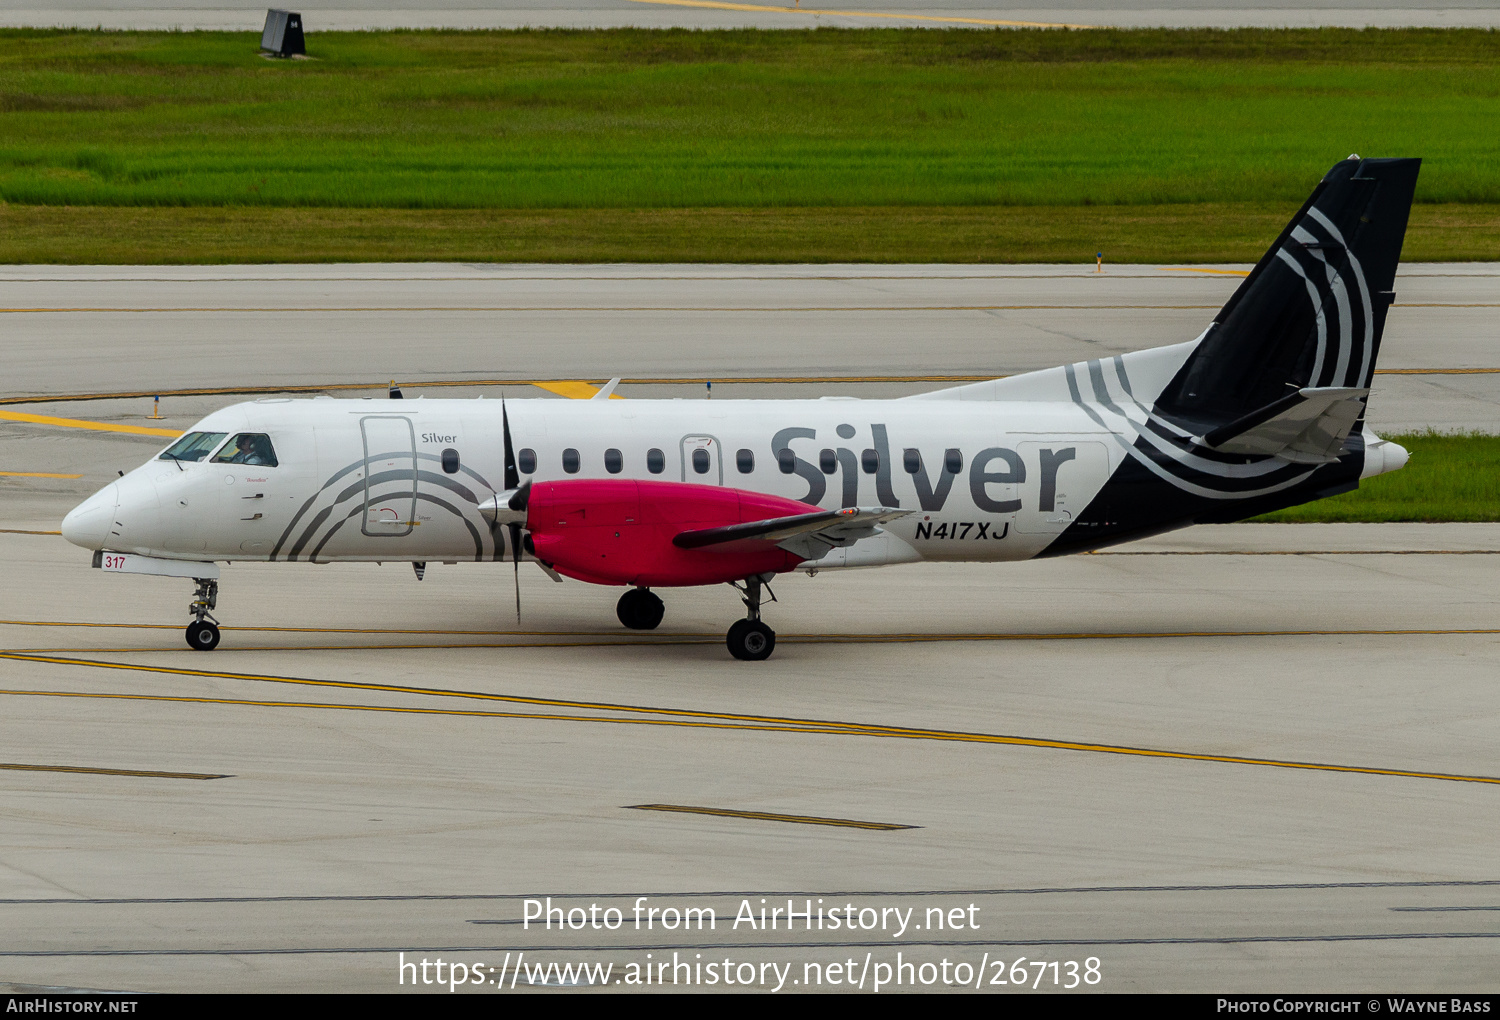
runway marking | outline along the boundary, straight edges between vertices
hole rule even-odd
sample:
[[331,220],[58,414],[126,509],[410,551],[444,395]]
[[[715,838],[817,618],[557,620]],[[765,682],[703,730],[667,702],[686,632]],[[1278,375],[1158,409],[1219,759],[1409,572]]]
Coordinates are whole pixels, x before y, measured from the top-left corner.
[[722,817],[841,827],[887,831],[922,828],[921,826],[813,816],[807,816],[704,807],[661,804],[626,805],[626,809],[697,814]]
[[[385,391],[388,382],[353,382],[291,385],[208,387],[60,394],[40,394],[0,397],[0,406],[40,403],[59,403],[104,400],[151,399],[156,396],[171,397],[314,393],[354,391]],[[825,385],[982,382],[1007,378],[1016,373],[945,373],[829,376],[795,375],[771,376],[715,376],[714,381],[722,385]],[[445,379],[403,382],[408,389],[470,387],[483,388],[532,386],[544,388],[560,384],[558,380],[519,379]],[[1417,367],[1376,369],[1374,375],[1467,375],[1500,374],[1500,367],[1442,368]],[[621,386],[701,386],[707,376],[622,378]],[[80,427],[113,428],[102,424],[85,423]],[[0,417],[11,417],[11,412],[0,412]],[[163,430],[164,435],[181,435]],[[134,428],[120,425],[119,430]]]
[[631,2],[735,11],[851,17],[946,23],[957,23],[1007,27],[1090,29],[1098,26],[1075,24],[906,14],[773,6],[728,2],[724,0],[633,0]]
[[[528,715],[560,721],[601,722],[713,729],[757,730],[886,737],[1043,748],[1153,758],[1212,762],[1303,770],[1389,776],[1500,785],[1500,778],[1421,771],[1212,754],[1028,737],[738,713],[720,712],[494,694],[483,692],[190,669],[0,651],[0,658],[40,663],[348,690],[357,690],[474,700],[601,712],[610,711],[632,714],[624,717]],[[352,705],[326,705],[342,709],[448,715],[508,715],[477,710],[433,709]],[[134,700],[201,700],[161,696],[9,691],[2,694],[95,697]],[[646,715],[667,716],[664,720],[639,718]],[[310,707],[289,704],[277,707]]]
[[50,531],[23,529],[0,529],[0,534],[19,534],[34,535],[57,536],[61,535],[61,531]]
[[1387,909],[1396,912],[1457,912],[1480,911],[1500,911],[1500,906],[1430,906],[1426,907],[1391,907]]
[[0,471],[0,477],[19,477],[65,479],[77,479],[84,476],[80,474],[68,474],[37,472]]
[[[109,423],[72,419],[9,411],[0,411],[0,420],[14,421],[18,422],[68,428],[174,438],[184,434],[175,430]],[[63,477],[82,477],[80,476],[59,476]]]
[[[306,314],[329,313],[454,312],[561,312],[723,313],[878,312],[915,311],[930,312],[1022,310],[1219,310],[1219,304],[1123,304],[1072,303],[1062,304],[950,305],[908,305],[900,304],[839,306],[805,305],[754,306],[748,305],[711,306],[703,305],[653,306],[552,305],[546,306],[518,306],[514,305],[472,306],[265,306],[211,307],[199,306],[123,307],[91,306],[0,307],[0,314],[67,314],[90,313],[112,314],[219,313],[289,313]],[[1434,305],[1433,307],[1490,307],[1494,305],[1460,305]]]
[[[321,393],[329,391],[386,391],[388,383],[351,383],[166,389],[142,391],[0,397],[0,405],[77,402],[97,400],[134,399],[150,400],[154,397],[217,396],[293,393]],[[924,382],[945,383],[986,381],[1006,376],[991,374],[940,374],[934,375],[878,376],[824,376],[730,377],[717,380],[726,384],[842,384]],[[510,379],[455,379],[403,383],[409,388],[496,387],[544,386],[556,380]],[[702,385],[705,376],[622,379],[622,385]]]
[[1193,272],[1218,275],[1225,275],[1243,277],[1247,277],[1251,271],[1230,270],[1209,268],[1185,267],[1161,267],[1162,271],[1185,272]]
[[[247,313],[256,314],[383,313],[400,312],[565,313],[598,312],[683,313],[784,313],[821,312],[825,313],[991,311],[1010,310],[1219,310],[1220,304],[1146,304],[1135,302],[1114,304],[1089,303],[1035,304],[928,305],[892,304],[868,305],[682,305],[664,306],[642,305],[615,306],[597,305],[449,305],[427,306],[400,305],[334,306],[60,306],[0,307],[0,314],[218,314]],[[1392,307],[1423,308],[1500,308],[1500,302],[1393,302]],[[1219,272],[1208,270],[1190,270],[1198,272]]]
[[[1208,638],[1332,636],[1479,636],[1500,634],[1500,628],[1369,629],[1326,629],[1079,632],[981,632],[795,633],[778,635],[779,642],[796,643],[920,642],[1102,640],[1134,640]],[[612,643],[648,646],[685,642],[721,642],[718,634],[670,632],[624,634],[601,631],[504,631],[458,630],[255,627],[224,626],[222,632],[337,634],[474,636],[479,637],[541,637],[599,639]],[[0,625],[181,631],[179,624],[151,624],[0,620]],[[495,647],[523,647],[512,644],[492,645],[459,643],[388,646],[354,645],[329,646],[335,650],[382,647],[440,648]],[[14,654],[34,654],[35,650],[9,649],[0,651],[0,659]],[[163,649],[141,648],[120,651],[157,652]],[[240,651],[269,650],[257,646]]]
[[[653,899],[733,899],[765,894],[766,890],[701,889],[645,890],[580,892],[542,889],[529,892],[505,894],[450,893],[446,894],[324,894],[249,896],[116,897],[68,897],[0,898],[0,905],[74,905],[79,906],[141,904],[195,905],[220,903],[466,901],[521,900],[549,896],[559,900],[612,899],[632,900],[641,894]],[[852,889],[777,890],[777,896],[890,897],[981,896],[1146,893],[1242,892],[1495,887],[1500,880],[1420,880],[1305,883],[1249,883],[1225,884],[1009,887],[977,889],[961,888],[884,890]]]
[[33,771],[94,774],[133,777],[202,780],[229,778],[228,774],[205,774],[197,773],[118,769],[94,767],[0,763],[0,770]]
[[1500,373],[1500,368],[1418,368],[1396,369],[1376,369],[1374,375],[1464,375],[1493,374]]
[[[903,639],[928,637],[941,640],[1026,640],[1181,637],[1297,636],[1312,635],[1345,636],[1425,634],[1437,636],[1500,633],[1500,629],[1372,630],[1328,630],[1161,632],[1040,632],[978,633],[940,632],[925,636],[914,632],[849,634],[823,633],[785,634],[779,640],[795,641]],[[630,635],[614,630],[491,630],[422,628],[359,628],[226,625],[220,628],[222,632],[333,635],[411,635],[508,637],[626,638],[649,643],[657,638],[719,640],[719,635],[684,632],[638,632]],[[0,626],[181,631],[180,624],[0,619]],[[1227,553],[1184,551],[1153,553],[1089,553],[1081,555],[1350,555],[1339,551],[1311,553]],[[1369,551],[1360,555],[1500,555],[1500,551],[1464,550],[1439,553]],[[58,534],[53,532],[23,532],[27,534]]]
[[[1414,636],[1500,636],[1500,629],[1467,629],[1382,629],[1142,632],[979,633],[783,634],[777,640],[786,645],[898,644],[1183,639],[1218,639],[1287,637]],[[557,640],[377,643],[359,644],[253,645],[224,652],[263,652],[532,649],[589,648],[651,648],[722,645],[722,637],[711,634],[608,635],[597,632],[542,632],[541,636]],[[200,654],[189,647],[115,647],[83,649],[90,654]],[[72,648],[13,648],[0,653],[0,659],[46,656],[64,656],[81,650]],[[119,625],[124,628],[179,630],[175,625]],[[150,668],[122,664],[118,668]],[[518,638],[530,636],[525,632],[514,632]],[[495,632],[493,636],[506,637],[508,632]],[[97,627],[111,627],[116,625],[88,624]],[[239,628],[273,630],[277,628]],[[96,664],[79,660],[79,664]]]
[[[533,384],[539,388],[570,399],[592,399],[601,389],[581,380],[564,380],[562,381],[540,382]],[[624,399],[617,394],[611,394],[610,399]]]

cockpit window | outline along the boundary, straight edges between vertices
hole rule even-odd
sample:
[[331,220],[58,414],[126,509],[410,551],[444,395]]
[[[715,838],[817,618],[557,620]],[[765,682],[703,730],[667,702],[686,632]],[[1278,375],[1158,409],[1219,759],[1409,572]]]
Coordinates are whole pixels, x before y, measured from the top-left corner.
[[225,437],[226,433],[193,432],[184,436],[160,455],[158,459],[195,462],[200,461],[216,448]]
[[213,463],[224,463],[276,467],[278,462],[269,437],[264,434],[238,434],[213,458]]

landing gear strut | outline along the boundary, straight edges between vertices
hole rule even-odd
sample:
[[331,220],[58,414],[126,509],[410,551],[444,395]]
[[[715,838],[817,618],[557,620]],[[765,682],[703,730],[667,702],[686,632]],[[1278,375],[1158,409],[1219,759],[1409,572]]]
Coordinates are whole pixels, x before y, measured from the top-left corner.
[[747,609],[747,618],[736,622],[729,629],[726,640],[729,651],[735,658],[746,661],[763,661],[771,655],[775,645],[775,632],[759,619],[763,585],[774,602],[776,596],[763,581],[771,575],[757,575],[746,579],[744,586],[733,585],[744,594],[742,599]]
[[194,621],[189,624],[186,630],[186,637],[188,645],[195,650],[210,651],[217,647],[221,638],[217,622],[212,616],[210,611],[216,607],[218,587],[217,579],[195,578],[198,587],[189,608],[190,613],[194,615]]
[[659,625],[664,615],[665,606],[662,600],[648,589],[637,587],[626,591],[617,604],[617,614],[622,624],[628,628],[639,630],[653,630]]

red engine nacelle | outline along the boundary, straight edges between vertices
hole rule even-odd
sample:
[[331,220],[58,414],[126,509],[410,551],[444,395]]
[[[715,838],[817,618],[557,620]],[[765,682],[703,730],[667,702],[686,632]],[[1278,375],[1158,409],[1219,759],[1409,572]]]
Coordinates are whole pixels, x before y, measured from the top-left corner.
[[595,584],[653,587],[707,585],[742,579],[757,574],[789,571],[803,559],[770,543],[756,549],[685,549],[673,545],[673,538],[683,532],[803,514],[819,509],[794,500],[733,489],[686,483],[606,479],[544,482],[532,485],[527,506],[527,525],[536,556],[564,575]]

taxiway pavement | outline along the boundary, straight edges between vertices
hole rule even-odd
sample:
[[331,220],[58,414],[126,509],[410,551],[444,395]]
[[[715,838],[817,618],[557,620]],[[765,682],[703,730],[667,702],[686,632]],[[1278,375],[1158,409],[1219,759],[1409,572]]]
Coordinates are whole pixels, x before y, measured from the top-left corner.
[[[924,565],[784,580],[767,615],[781,638],[768,663],[735,663],[721,641],[739,606],[729,589],[671,593],[661,631],[630,635],[612,617],[617,592],[521,572],[524,616],[517,624],[508,567],[432,564],[420,583],[407,565],[230,565],[223,575],[221,649],[204,656],[183,643],[187,581],[102,574],[51,530],[71,504],[165,440],[7,420],[0,424],[0,469],[79,477],[0,477],[0,744],[0,984],[142,990],[398,990],[400,952],[500,969],[527,960],[626,965],[671,957],[793,966],[789,981],[836,962],[1100,961],[1102,990],[1492,990],[1500,914],[1497,655],[1500,525],[1235,525],[1199,528],[1093,555],[1014,565]],[[1235,267],[1122,268],[1098,277],[1077,267],[358,267],[0,269],[9,398],[219,385],[408,385],[408,395],[493,392],[482,380],[655,376],[626,395],[695,395],[705,374],[739,395],[896,394],[935,385],[913,375],[1020,370],[1193,337],[1236,284]],[[1428,371],[1380,377],[1371,419],[1495,429],[1493,375],[1431,372],[1491,368],[1494,266],[1405,266],[1380,366]],[[731,927],[742,902],[788,898],[882,910],[977,908],[977,928],[790,932]],[[545,931],[521,927],[524,899],[551,895],[565,907],[713,907],[714,930]],[[168,396],[160,424],[143,397],[8,404],[2,409],[179,429],[234,395]],[[815,375],[876,377],[868,382],[775,382]]]
[[[0,690],[6,762],[31,766],[220,776],[208,778],[0,769],[1,979],[19,983],[147,990],[397,990],[399,953],[500,966],[507,951],[541,961],[643,963],[645,953],[805,965],[873,954],[874,961],[1101,960],[1106,990],[1494,990],[1499,695],[1495,688],[1498,526],[1238,526],[1205,529],[1115,553],[1009,566],[928,566],[784,580],[769,614],[782,638],[769,663],[736,663],[723,651],[721,629],[737,607],[732,592],[669,593],[666,624],[648,637],[623,634],[612,618],[614,592],[522,573],[525,616],[516,624],[505,568],[434,565],[419,583],[407,566],[232,565],[223,578],[224,645],[209,656],[187,650],[178,631],[187,582],[102,575],[56,536],[0,534],[6,573]],[[979,907],[978,929],[839,932],[729,927],[742,899],[779,905],[789,896],[862,909]],[[524,899],[551,896],[565,907],[714,907],[715,930],[524,930]],[[913,826],[883,829],[639,809],[645,804]]]

